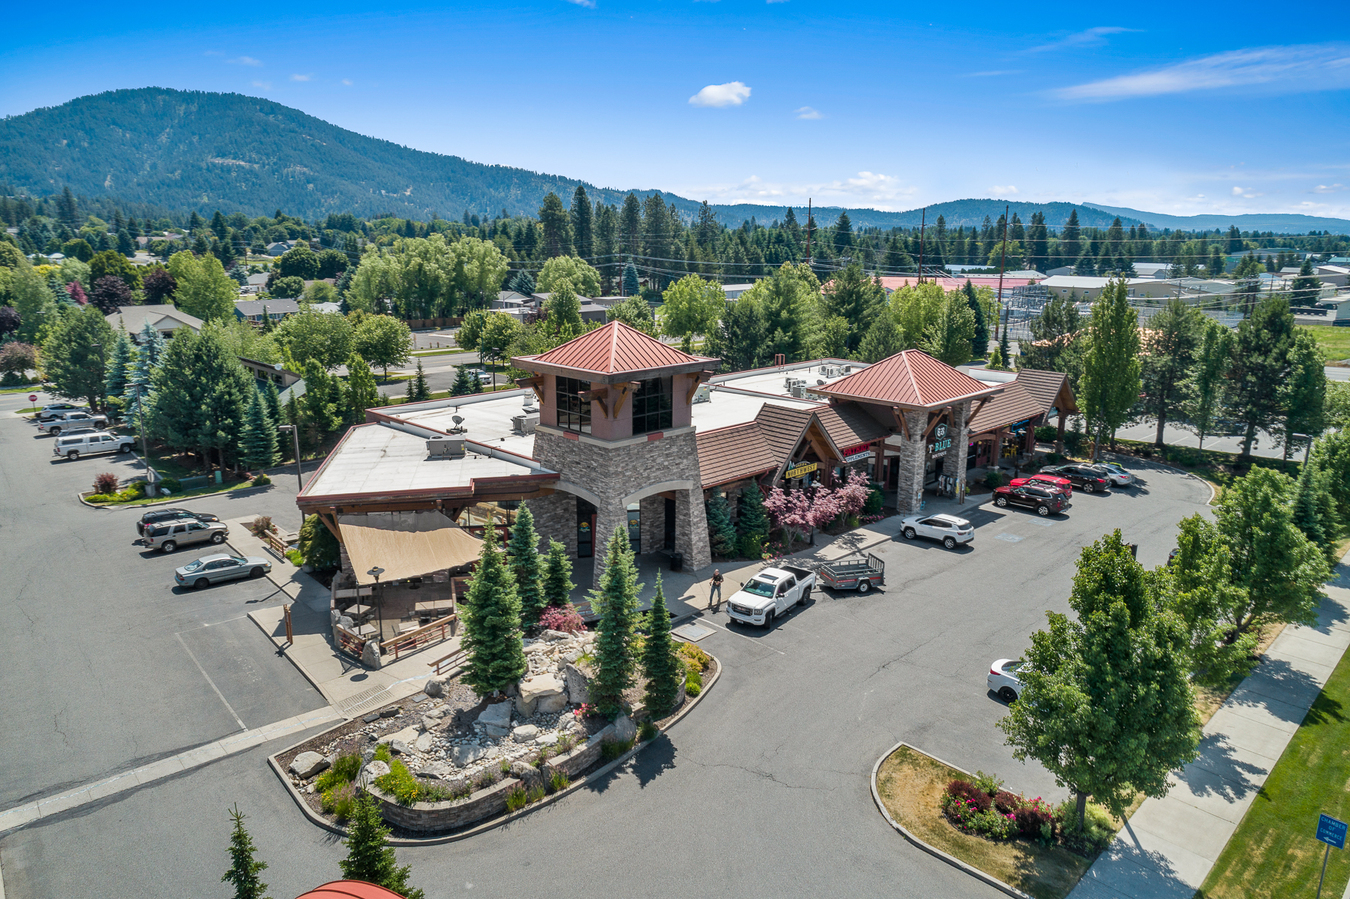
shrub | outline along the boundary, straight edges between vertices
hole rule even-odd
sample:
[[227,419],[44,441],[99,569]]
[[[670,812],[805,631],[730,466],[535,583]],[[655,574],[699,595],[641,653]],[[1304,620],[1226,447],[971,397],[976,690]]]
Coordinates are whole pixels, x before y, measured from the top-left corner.
[[304,562],[303,556],[301,554],[298,549],[288,549],[285,553],[286,558],[294,565],[297,567],[303,566]]
[[394,796],[401,805],[409,806],[420,799],[422,791],[422,785],[411,773],[405,764],[399,760],[395,760],[390,763],[390,772],[376,779],[375,784],[382,790]]
[[501,760],[499,767],[503,775],[510,774],[511,761],[505,758]]
[[244,526],[253,536],[261,538],[264,533],[270,531],[272,527],[272,520],[270,516],[257,516],[253,521],[249,522]]
[[696,668],[700,671],[706,671],[712,664],[712,658],[696,644],[687,642],[680,642],[677,648],[677,654],[691,667]]
[[554,630],[567,633],[578,633],[585,629],[584,621],[574,606],[570,604],[564,607],[547,607],[540,616],[539,621],[541,628]]
[[751,559],[758,559],[762,556],[765,539],[765,535],[753,534],[747,534],[737,539],[737,550],[740,557]]
[[961,780],[952,780],[947,786],[946,795],[973,803],[978,811],[987,811],[992,805],[992,801],[987,792],[972,783]]
[[686,694],[692,697],[697,696],[701,693],[702,687],[702,682],[701,673],[697,670],[690,670],[687,675],[686,680]]
[[182,492],[181,480],[171,477],[164,477],[159,482],[159,487],[163,490],[167,490],[175,494]]
[[113,493],[117,491],[119,480],[117,474],[110,472],[105,472],[96,475],[93,485],[94,493],[105,495]]
[[519,810],[525,806],[529,801],[528,795],[522,787],[516,786],[507,793],[505,801],[508,812],[514,812]]
[[253,486],[266,486],[271,484],[272,482],[268,475],[263,472],[261,472],[255,476],[252,481]]
[[1006,815],[1013,813],[1023,806],[1025,802],[1021,796],[1004,790],[999,790],[994,794],[993,803],[996,810]]
[[[982,807],[977,798],[953,794],[949,792],[943,797],[942,806],[944,814],[956,827],[964,832],[983,836],[996,840],[1010,839],[1016,832],[1016,824],[1012,815],[1006,815],[986,806]],[[978,789],[965,784],[988,803],[988,796]],[[959,780],[952,783],[965,783]]]
[[1086,854],[1103,850],[1114,836],[1114,828],[1110,816],[1104,808],[1090,801],[1087,805],[1085,815],[1085,825],[1081,831],[1078,827],[1076,803],[1069,799],[1055,808],[1054,818],[1065,845],[1075,851]]
[[321,794],[321,807],[327,813],[332,814],[337,820],[344,820],[350,817],[354,809],[357,795],[357,790],[354,783],[346,782],[333,787]]
[[1077,456],[1082,448],[1086,438],[1084,434],[1077,431],[1066,431],[1064,438],[1064,443],[1066,451],[1071,455]]
[[565,789],[570,785],[570,780],[564,772],[555,770],[551,775],[549,779],[548,786],[549,792],[555,793]]
[[310,515],[305,518],[299,537],[299,548],[305,562],[317,570],[325,570],[337,567],[339,560],[339,552],[337,539],[320,520],[318,515]]
[[618,758],[631,749],[633,745],[633,741],[604,740],[601,746],[602,752],[602,756],[605,761],[611,761]]
[[112,496],[104,494],[92,494],[84,498],[87,502],[96,503],[106,503],[113,500]]
[[1056,426],[1043,425],[1035,427],[1035,438],[1038,442],[1047,443],[1053,443],[1057,440],[1058,432]]
[[451,801],[462,797],[462,788],[454,789],[438,784],[419,782],[421,790],[420,801],[429,802],[440,802]]
[[1014,811],[1014,818],[1020,836],[1048,843],[1053,839],[1055,831],[1055,820],[1052,808],[1039,797],[1023,805]]
[[546,788],[542,785],[537,785],[530,789],[526,798],[527,803],[531,803],[536,802],[544,798],[546,794]]
[[868,497],[861,511],[865,515],[875,515],[881,513],[884,503],[884,493],[880,484],[870,484]]
[[[497,770],[489,769],[482,772],[472,781],[472,785],[475,791],[485,789],[498,783],[502,778],[502,772]],[[509,770],[509,763],[507,763],[507,770]]]
[[982,771],[977,771],[974,781],[974,785],[991,797],[1000,791],[1003,784],[1002,780],[991,774],[986,774]]
[[644,742],[655,738],[659,733],[659,728],[649,719],[643,721],[639,728],[638,739]]
[[1002,473],[996,469],[990,469],[985,476],[985,485],[991,489],[995,489],[1004,485],[1004,479]]
[[327,770],[321,773],[315,782],[315,788],[317,792],[324,792],[334,787],[354,781],[362,765],[361,756],[352,752],[338,757]]
[[382,761],[388,764],[393,762],[392,751],[387,743],[380,743],[377,746],[372,759]]

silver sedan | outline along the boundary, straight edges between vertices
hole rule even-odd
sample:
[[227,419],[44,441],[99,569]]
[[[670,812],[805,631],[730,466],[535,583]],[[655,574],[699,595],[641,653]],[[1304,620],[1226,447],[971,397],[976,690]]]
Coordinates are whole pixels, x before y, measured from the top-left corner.
[[204,588],[210,584],[244,578],[258,578],[271,571],[272,562],[264,557],[239,557],[224,552],[203,557],[175,570],[175,581],[180,586],[189,586],[199,589]]

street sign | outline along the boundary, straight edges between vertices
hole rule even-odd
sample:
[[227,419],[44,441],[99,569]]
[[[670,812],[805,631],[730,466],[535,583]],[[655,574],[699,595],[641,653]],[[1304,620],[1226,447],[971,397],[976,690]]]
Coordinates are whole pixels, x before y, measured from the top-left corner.
[[38,398],[38,394],[30,394],[28,398],[30,402],[35,403]]
[[1318,840],[1340,849],[1344,849],[1347,835],[1347,823],[1321,813],[1319,820],[1316,835]]

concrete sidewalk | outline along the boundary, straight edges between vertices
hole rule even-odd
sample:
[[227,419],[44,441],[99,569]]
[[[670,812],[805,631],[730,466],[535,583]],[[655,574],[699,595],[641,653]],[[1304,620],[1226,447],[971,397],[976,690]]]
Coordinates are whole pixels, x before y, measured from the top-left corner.
[[1350,643],[1350,557],[1348,553],[1336,570],[1337,578],[1327,585],[1317,627],[1288,626],[1274,642],[1256,669],[1243,681],[1203,729],[1198,758],[1172,776],[1173,787],[1163,799],[1146,799],[1072,892],[1073,899],[1190,899],[1205,879]]

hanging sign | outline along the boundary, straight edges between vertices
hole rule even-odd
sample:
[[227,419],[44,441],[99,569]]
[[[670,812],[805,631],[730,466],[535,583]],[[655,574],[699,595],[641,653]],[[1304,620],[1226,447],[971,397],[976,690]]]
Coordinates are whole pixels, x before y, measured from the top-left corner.
[[932,436],[933,440],[929,446],[930,453],[936,453],[943,452],[950,448],[952,441],[947,423],[941,422],[935,426]]
[[847,448],[842,451],[843,462],[850,463],[867,457],[871,452],[871,448],[870,444],[861,444],[859,445]]
[[784,475],[784,480],[791,480],[800,478],[819,469],[818,463],[812,462],[809,463],[803,462],[787,470]]

